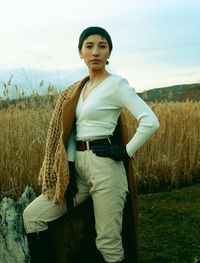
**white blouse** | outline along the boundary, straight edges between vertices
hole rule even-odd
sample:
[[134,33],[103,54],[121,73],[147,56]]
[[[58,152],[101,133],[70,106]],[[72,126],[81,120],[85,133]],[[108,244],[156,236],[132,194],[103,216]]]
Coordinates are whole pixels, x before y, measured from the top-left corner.
[[76,148],[75,144],[75,140],[79,140],[96,136],[112,135],[117,123],[121,111],[124,107],[129,110],[137,120],[139,124],[135,133],[126,146],[128,154],[132,157],[133,155],[155,131],[160,126],[157,118],[151,109],[136,93],[134,88],[130,87],[127,80],[117,75],[111,75],[103,81],[91,91],[85,100],[83,100],[83,95],[86,85],[82,88],[76,110],[76,122],[70,135],[70,136],[67,148],[67,152],[69,160],[73,161]]

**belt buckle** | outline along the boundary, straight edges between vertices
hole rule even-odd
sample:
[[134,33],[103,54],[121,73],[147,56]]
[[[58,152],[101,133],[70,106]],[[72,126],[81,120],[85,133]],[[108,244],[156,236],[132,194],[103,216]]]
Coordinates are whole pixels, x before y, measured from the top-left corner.
[[89,150],[90,150],[89,145],[89,141],[86,141],[86,149]]

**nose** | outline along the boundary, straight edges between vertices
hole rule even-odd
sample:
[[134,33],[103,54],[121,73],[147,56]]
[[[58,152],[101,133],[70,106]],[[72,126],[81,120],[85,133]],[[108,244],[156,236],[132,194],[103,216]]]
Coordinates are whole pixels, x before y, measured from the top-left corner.
[[98,56],[99,55],[99,51],[98,47],[94,47],[93,50],[93,56]]

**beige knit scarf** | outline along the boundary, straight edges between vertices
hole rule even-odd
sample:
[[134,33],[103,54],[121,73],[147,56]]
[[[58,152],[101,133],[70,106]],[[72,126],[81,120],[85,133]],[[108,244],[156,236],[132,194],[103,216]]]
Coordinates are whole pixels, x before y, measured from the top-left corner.
[[64,103],[68,97],[71,90],[77,87],[77,86],[81,82],[77,82],[72,85],[60,93],[56,103],[55,109],[54,109],[50,123],[47,135],[47,140],[46,144],[45,155],[42,166],[40,170],[38,181],[39,186],[42,186],[42,193],[47,195],[49,199],[53,199],[53,202],[56,204],[62,205],[63,203],[65,192],[69,183],[69,173],[68,160],[65,146],[63,140],[63,117],[62,108]]

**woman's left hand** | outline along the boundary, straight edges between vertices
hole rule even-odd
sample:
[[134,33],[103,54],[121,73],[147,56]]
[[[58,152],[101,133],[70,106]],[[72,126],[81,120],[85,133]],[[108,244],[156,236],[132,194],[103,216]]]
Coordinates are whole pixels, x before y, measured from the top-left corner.
[[127,146],[118,146],[118,145],[103,141],[98,140],[94,140],[92,143],[91,148],[93,152],[94,153],[98,156],[103,157],[109,157],[117,161],[122,161],[128,159],[130,159],[130,157],[127,152],[126,147]]
[[73,204],[75,195],[78,193],[77,183],[76,180],[76,176],[75,163],[71,161],[68,162],[69,170],[69,183],[65,193],[65,196],[67,208],[68,210],[72,208],[73,208],[74,205]]

